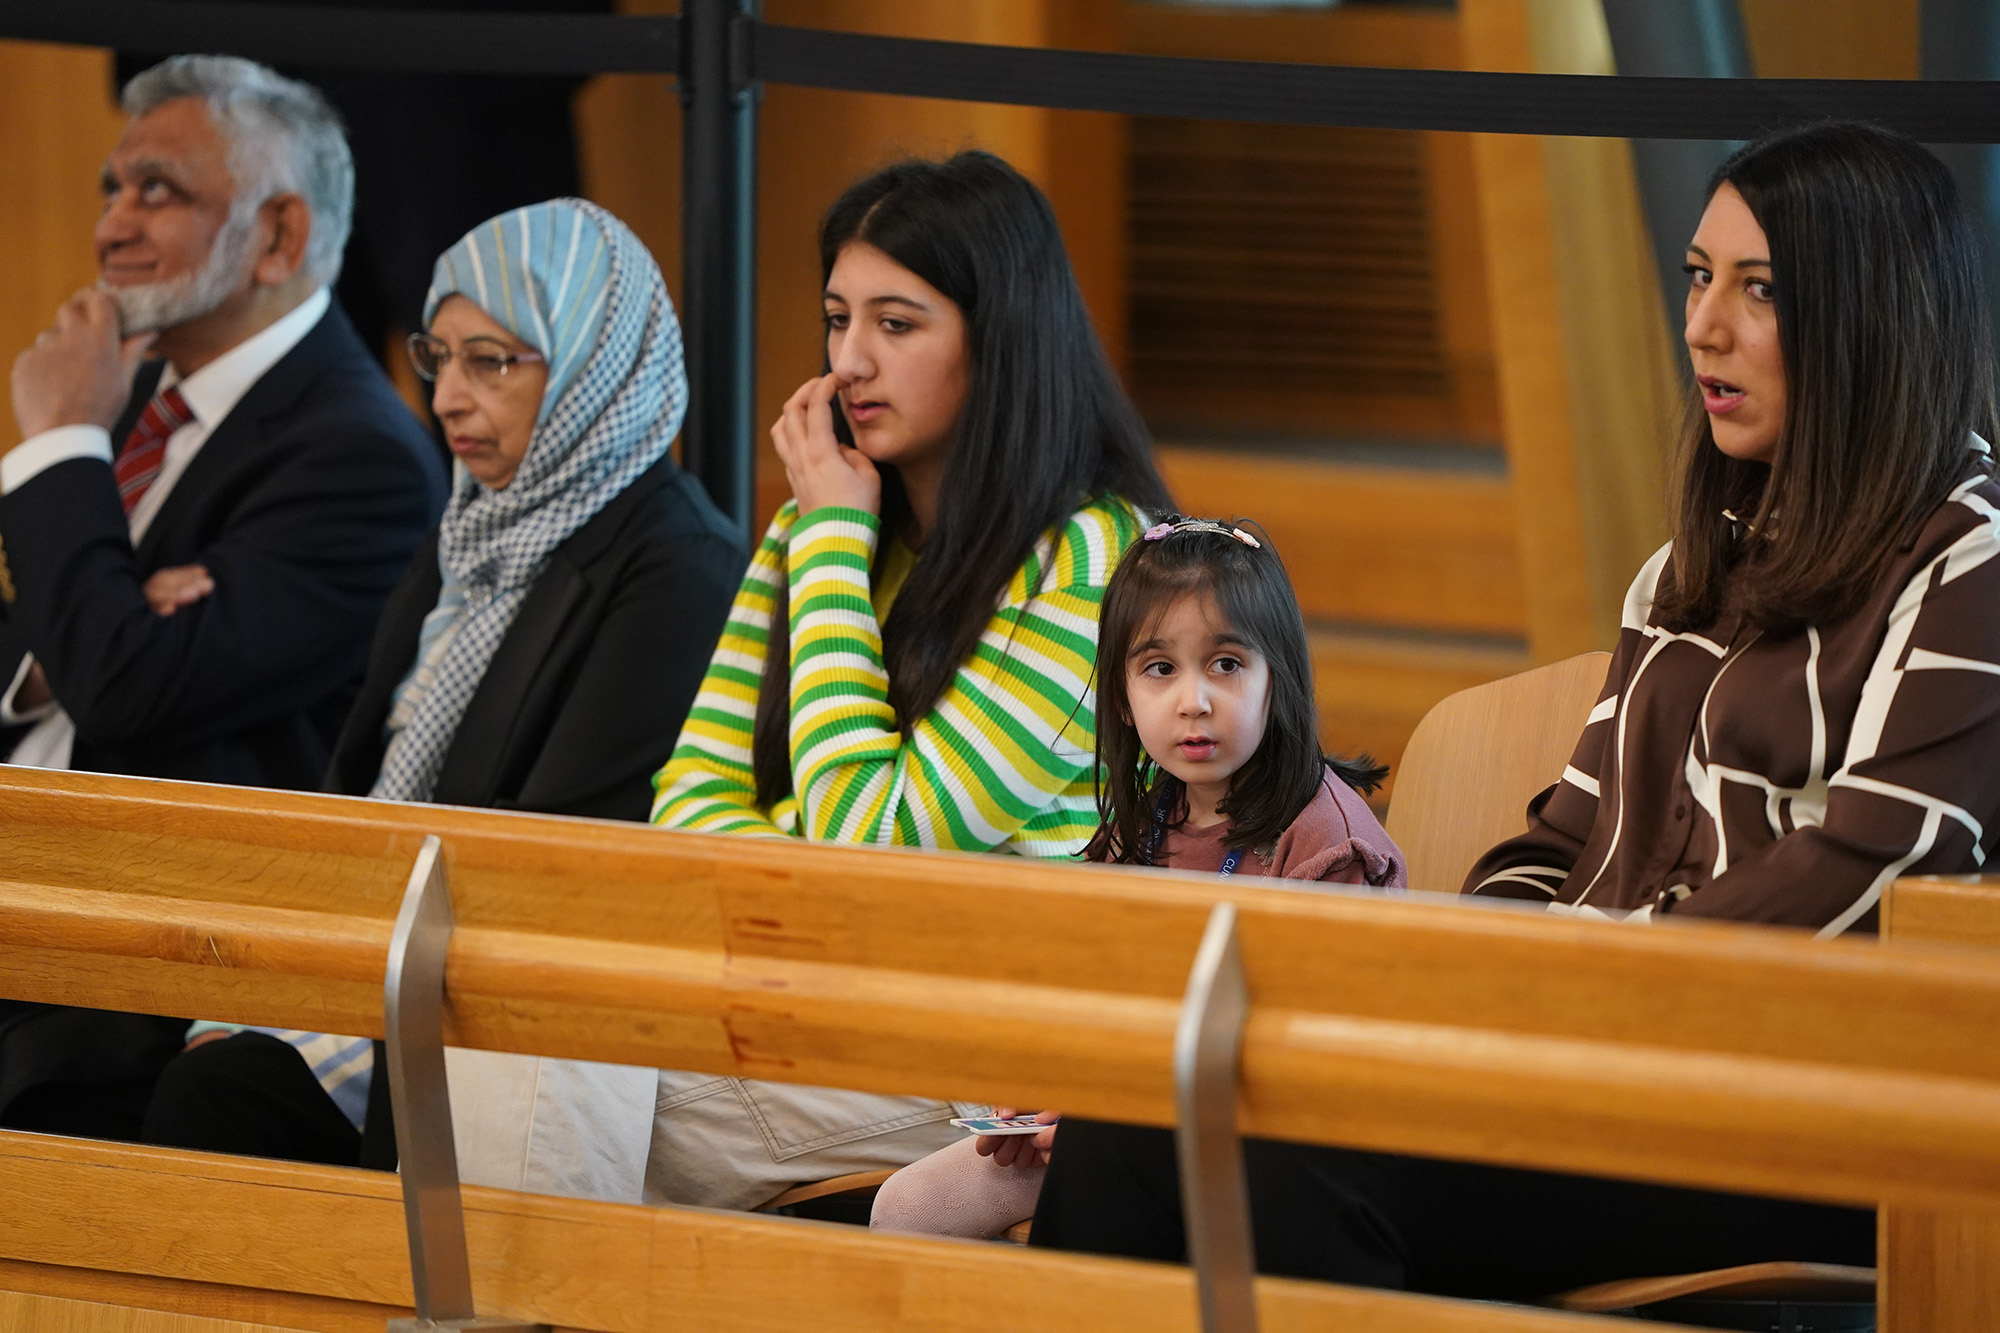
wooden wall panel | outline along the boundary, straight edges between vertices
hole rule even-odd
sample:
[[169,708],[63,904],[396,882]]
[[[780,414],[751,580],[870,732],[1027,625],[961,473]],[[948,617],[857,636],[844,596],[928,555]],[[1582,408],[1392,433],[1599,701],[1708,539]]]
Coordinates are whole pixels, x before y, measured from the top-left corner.
[[1518,637],[1525,613],[1512,490],[1506,477],[1475,472],[1349,465],[1306,456],[1252,454],[1165,446],[1159,450],[1163,473],[1174,493],[1206,515],[1253,518],[1264,526],[1285,563],[1307,619]]
[[[1674,409],[1673,375],[1657,296],[1651,296],[1653,264],[1625,146],[1519,136],[1473,135],[1473,156],[1491,298],[1503,428],[1516,499],[1532,655],[1543,662],[1612,643],[1625,585],[1667,532],[1662,496]],[[1598,0],[1463,0],[1459,8],[1465,67],[1502,70],[1590,69],[1609,59]]]
[[[120,133],[122,118],[113,106],[108,52],[33,43],[0,41],[0,176],[8,185],[0,194],[0,248],[8,257],[7,281],[0,283],[0,372],[11,368],[13,357],[50,323],[57,306],[75,291],[96,281],[96,265],[90,236],[100,211],[96,170]],[[19,442],[6,375],[0,373],[0,450]]]
[[1526,670],[1533,663],[1524,650],[1498,645],[1433,640],[1386,632],[1319,630],[1310,634],[1322,744],[1332,753],[1347,755],[1366,753],[1392,768],[1387,783],[1370,801],[1379,806],[1392,802],[1405,745],[1416,727],[1433,706],[1451,694]]
[[[1254,125],[1163,119],[1134,124],[1134,393],[1164,439],[1255,442],[1258,436],[1411,438],[1478,448],[1498,445],[1499,425],[1476,216],[1470,211],[1464,136],[1378,130]],[[1127,49],[1152,54],[1443,69],[1457,63],[1457,22],[1449,12],[1376,6],[1253,14],[1127,3]]]
[[1460,421],[1453,361],[1442,334],[1425,137],[1415,132],[1147,118],[1134,124],[1131,165],[1134,286],[1132,388],[1154,429],[1167,439],[1229,440],[1270,435],[1315,438],[1386,435],[1491,445],[1491,422]]
[[1763,77],[1872,78],[1919,78],[1920,34],[1920,0],[1748,0],[1739,0],[1756,73]]
[[[1552,204],[1550,245],[1561,260],[1557,270],[1581,518],[1598,646],[1608,648],[1616,637],[1623,598],[1632,576],[1669,536],[1672,461],[1687,399],[1668,330],[1681,327],[1681,310],[1665,309],[1628,140],[1552,136],[1541,140]],[[1616,71],[1600,0],[1532,0],[1529,10],[1537,70],[1610,76]]]
[[[653,253],[678,303],[682,290],[681,229],[682,110],[676,81],[667,75],[604,75],[591,80],[580,92],[575,102],[581,175],[586,194],[631,226]],[[626,13],[677,13],[680,0],[620,0],[619,11]]]

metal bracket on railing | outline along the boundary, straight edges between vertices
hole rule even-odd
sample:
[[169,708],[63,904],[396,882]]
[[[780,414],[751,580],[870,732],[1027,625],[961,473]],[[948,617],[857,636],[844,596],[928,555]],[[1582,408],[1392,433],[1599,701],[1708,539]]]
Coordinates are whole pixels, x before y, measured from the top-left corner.
[[1174,1061],[1177,1113],[1176,1141],[1185,1229],[1196,1278],[1203,1333],[1256,1333],[1254,1256],[1241,1142],[1236,1125],[1240,1049],[1248,1008],[1248,994],[1236,931],[1236,907],[1224,902],[1213,909],[1193,966],[1176,1035]]
[[384,1018],[389,1079],[410,1254],[416,1317],[389,1320],[389,1333],[428,1333],[432,1330],[480,1330],[492,1333],[547,1333],[548,1325],[475,1316],[443,1046],[444,973],[453,920],[438,837],[427,836],[415,862],[392,935],[386,972]]

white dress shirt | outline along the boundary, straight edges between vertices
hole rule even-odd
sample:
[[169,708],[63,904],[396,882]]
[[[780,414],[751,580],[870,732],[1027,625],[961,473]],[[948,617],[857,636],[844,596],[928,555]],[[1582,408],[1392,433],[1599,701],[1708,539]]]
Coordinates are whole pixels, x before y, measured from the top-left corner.
[[[176,484],[210,436],[252,386],[299,343],[321,321],[331,302],[323,286],[278,320],[182,380],[169,363],[156,386],[155,394],[177,385],[190,410],[191,418],[167,438],[160,472],[129,514],[129,535],[136,548]],[[0,493],[11,493],[48,468],[73,459],[97,459],[110,466],[116,454],[108,429],[92,424],[60,426],[33,436],[0,459]],[[65,770],[70,764],[75,733],[72,721],[55,701],[22,712],[14,703],[35,658],[25,655],[0,704],[0,723],[38,722],[16,746],[7,763]]]

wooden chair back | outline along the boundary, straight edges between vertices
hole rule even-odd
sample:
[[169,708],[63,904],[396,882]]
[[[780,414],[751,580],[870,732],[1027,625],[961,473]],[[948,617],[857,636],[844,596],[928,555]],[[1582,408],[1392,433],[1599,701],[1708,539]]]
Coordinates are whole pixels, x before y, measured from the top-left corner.
[[1536,794],[1558,780],[1604,684],[1610,654],[1594,651],[1453,694],[1433,707],[1416,728],[1402,758],[1385,828],[1408,858],[1411,888],[1415,890],[1457,894],[1476,859],[1501,841],[1525,830],[1525,807]]
[[[1451,695],[1434,707],[1420,723],[1403,758],[1387,826],[1409,857],[1412,889],[1456,894],[1479,855],[1524,828],[1524,809],[1531,799],[1558,779],[1603,688],[1609,653],[1588,653]],[[1742,1269],[1615,1281],[1559,1295],[1553,1301],[1560,1308],[1584,1312],[1615,1311],[1696,1292],[1712,1298],[1768,1291],[1798,1300],[1811,1299],[1872,1299],[1874,1269],[1834,1270],[1824,1265],[1773,1262]]]

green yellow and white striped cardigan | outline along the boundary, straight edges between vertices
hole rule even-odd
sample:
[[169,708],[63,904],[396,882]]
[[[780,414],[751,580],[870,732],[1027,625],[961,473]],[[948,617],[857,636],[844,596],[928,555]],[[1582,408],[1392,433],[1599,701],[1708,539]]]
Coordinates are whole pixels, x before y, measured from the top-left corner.
[[[888,703],[880,624],[909,564],[892,559],[879,589],[869,583],[880,523],[868,512],[827,506],[799,521],[794,501],[779,510],[750,564],[700,691],[670,759],[656,779],[655,824],[698,831],[807,836],[822,841],[1062,856],[1078,852],[1095,829],[1093,671],[1103,589],[1121,554],[1140,534],[1142,519],[1127,502],[1107,496],[1043,535],[1005,589],[973,653],[905,740]],[[756,805],[751,743],[775,590],[789,577],[792,769],[796,796],[767,811]]]

